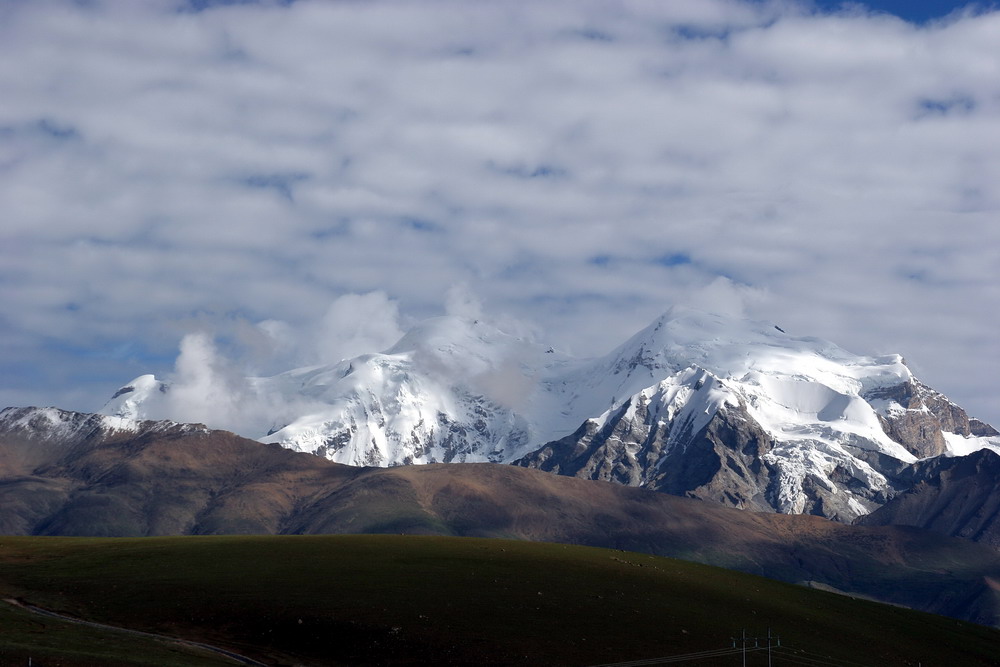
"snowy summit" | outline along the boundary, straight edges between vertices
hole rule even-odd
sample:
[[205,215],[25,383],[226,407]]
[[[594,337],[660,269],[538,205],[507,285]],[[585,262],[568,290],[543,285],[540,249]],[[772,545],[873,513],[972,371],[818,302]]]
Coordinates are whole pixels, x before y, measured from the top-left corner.
[[[921,458],[966,454],[986,447],[1000,452],[998,433],[915,379],[899,355],[872,357],[854,355],[825,340],[789,335],[771,323],[741,320],[676,306],[603,358],[580,360],[507,334],[484,321],[441,316],[417,325],[386,351],[365,354],[330,365],[296,369],[271,377],[247,378],[238,388],[239,396],[218,396],[220,404],[245,406],[241,435],[320,455],[344,464],[385,466],[438,462],[506,462],[719,500],[735,506],[792,513],[812,512],[847,521],[873,510],[894,494],[893,474]],[[169,419],[175,386],[145,374],[124,387],[101,409],[103,414],[132,419]]]

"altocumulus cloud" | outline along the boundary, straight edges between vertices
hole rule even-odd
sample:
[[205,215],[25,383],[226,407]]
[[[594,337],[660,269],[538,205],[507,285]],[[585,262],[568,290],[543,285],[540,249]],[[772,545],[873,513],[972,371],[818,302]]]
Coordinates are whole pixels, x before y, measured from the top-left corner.
[[[143,371],[190,377],[193,388],[242,372],[269,372],[389,343],[412,321],[451,308],[488,312],[580,354],[602,353],[678,301],[774,320],[791,333],[823,336],[857,352],[903,352],[922,378],[996,424],[1000,287],[1000,51],[1000,13],[968,10],[919,26],[857,7],[832,13],[790,1],[697,0],[668,2],[275,2],[229,4],[50,1],[0,5],[0,337],[1,402],[96,409],[117,386]],[[199,376],[198,359],[227,373]]]

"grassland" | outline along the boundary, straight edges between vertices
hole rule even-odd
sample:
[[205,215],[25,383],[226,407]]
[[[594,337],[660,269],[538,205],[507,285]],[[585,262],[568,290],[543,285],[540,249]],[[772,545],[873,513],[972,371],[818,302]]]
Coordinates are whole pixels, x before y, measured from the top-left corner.
[[138,666],[161,667],[232,667],[233,661],[210,653],[163,641],[155,641],[118,632],[102,631],[36,615],[5,603],[0,603],[0,666],[29,665],[29,658],[34,667],[53,667],[85,665],[108,667],[131,667]]
[[[380,535],[376,536],[189,537],[122,539],[0,537],[0,598],[15,598],[76,617],[221,645],[275,665],[373,665],[377,664],[582,665],[673,655],[728,646],[741,629],[763,634],[769,626],[787,646],[802,648],[843,665],[845,661],[869,665],[995,665],[1000,652],[1000,631],[940,617],[854,599],[717,568],[635,553],[553,544],[501,540]],[[4,605],[0,610],[0,664],[15,664],[32,654],[35,665],[220,665],[234,662],[171,645],[67,624]],[[695,664],[740,664],[729,658]],[[767,664],[758,653],[747,664]]]

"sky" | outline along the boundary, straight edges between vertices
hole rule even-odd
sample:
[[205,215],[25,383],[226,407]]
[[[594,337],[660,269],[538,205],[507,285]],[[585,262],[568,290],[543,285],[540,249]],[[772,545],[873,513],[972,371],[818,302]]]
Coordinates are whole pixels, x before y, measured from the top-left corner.
[[0,0],[0,405],[49,405],[92,412],[137,374],[180,377],[197,358],[234,374],[267,374],[387,348],[414,322],[444,313],[488,318],[506,330],[581,356],[604,354],[677,303],[775,322],[791,334],[822,337],[858,354],[902,353],[916,375],[976,415],[1000,427],[1000,49],[1000,13],[994,4],[896,1],[850,3],[779,0],[640,0],[281,2]]

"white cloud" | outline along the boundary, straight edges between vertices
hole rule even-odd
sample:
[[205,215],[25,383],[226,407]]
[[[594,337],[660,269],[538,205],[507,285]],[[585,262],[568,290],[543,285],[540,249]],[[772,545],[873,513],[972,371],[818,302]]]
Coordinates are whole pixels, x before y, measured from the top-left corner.
[[0,10],[0,342],[18,358],[4,363],[4,401],[47,402],[93,410],[122,382],[141,372],[170,373],[174,349],[193,324],[216,335],[217,355],[256,371],[387,347],[408,321],[459,307],[506,313],[559,346],[583,354],[605,352],[674,303],[704,300],[772,319],[799,333],[823,336],[857,352],[900,351],[936,387],[996,423],[998,362],[1000,158],[990,138],[1000,136],[1000,12],[962,14],[922,27],[867,12],[820,13],[803,3],[726,0],[510,3],[423,2],[248,4],[177,13],[178,3],[5,3]]
[[483,316],[482,305],[466,284],[460,283],[449,288],[446,294],[445,305],[445,310],[446,314],[469,320],[477,320]]
[[187,334],[182,340],[174,372],[171,377],[171,389],[166,395],[165,413],[162,417],[185,422],[209,424],[213,426],[235,430],[242,426],[241,409],[245,396],[245,387],[239,374],[227,367],[226,361],[219,356],[210,336],[204,333]]
[[317,353],[316,360],[322,363],[332,363],[361,354],[382,351],[392,346],[403,334],[399,324],[398,305],[389,299],[384,292],[374,292],[363,295],[347,294],[336,299],[327,310],[320,324],[315,343]]

